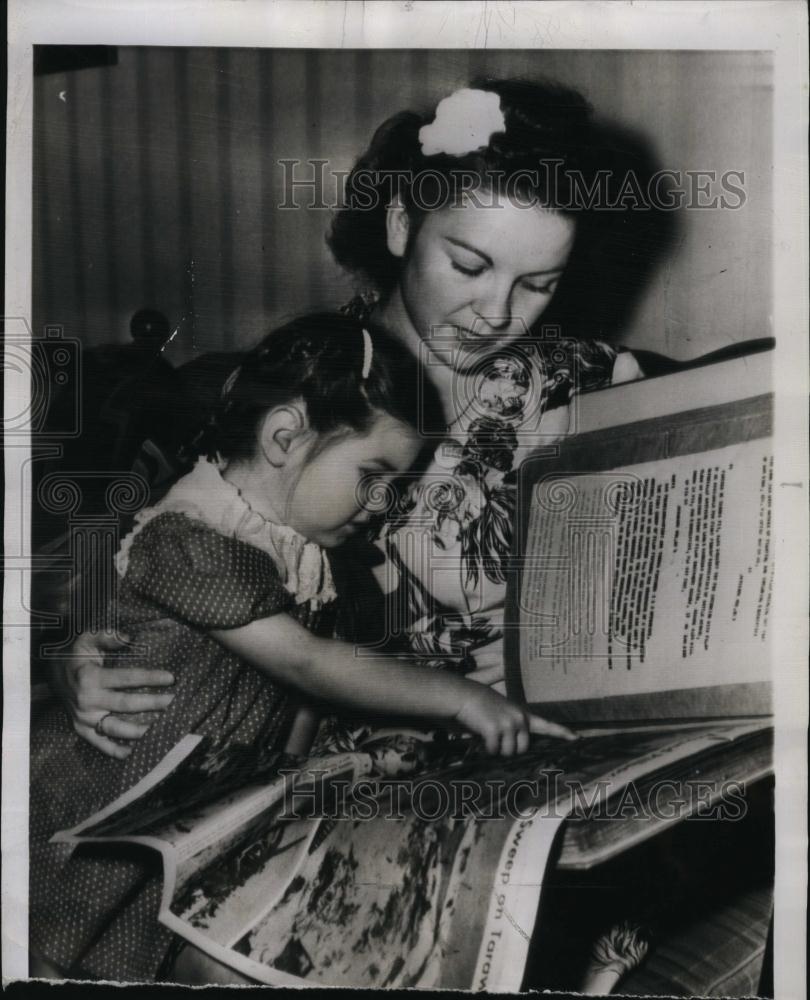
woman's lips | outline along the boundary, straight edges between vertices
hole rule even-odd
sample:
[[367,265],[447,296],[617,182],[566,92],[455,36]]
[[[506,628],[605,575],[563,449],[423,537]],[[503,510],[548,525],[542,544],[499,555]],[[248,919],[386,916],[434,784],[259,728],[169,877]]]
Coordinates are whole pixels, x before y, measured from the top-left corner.
[[489,334],[477,334],[466,328],[461,327],[457,327],[459,345],[464,349],[469,351],[478,352],[485,350],[490,350],[499,343],[499,338]]
[[490,338],[485,334],[477,333],[469,328],[461,326],[454,326],[458,339],[465,343],[470,342],[476,343],[488,340]]

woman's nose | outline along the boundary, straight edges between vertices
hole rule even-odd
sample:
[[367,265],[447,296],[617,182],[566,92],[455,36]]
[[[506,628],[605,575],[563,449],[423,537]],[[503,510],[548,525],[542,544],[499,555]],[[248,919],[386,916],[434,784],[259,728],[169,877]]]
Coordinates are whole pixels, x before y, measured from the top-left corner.
[[480,294],[473,307],[476,315],[486,323],[491,328],[495,330],[501,330],[509,326],[512,321],[511,296],[511,285],[498,285],[494,284]]

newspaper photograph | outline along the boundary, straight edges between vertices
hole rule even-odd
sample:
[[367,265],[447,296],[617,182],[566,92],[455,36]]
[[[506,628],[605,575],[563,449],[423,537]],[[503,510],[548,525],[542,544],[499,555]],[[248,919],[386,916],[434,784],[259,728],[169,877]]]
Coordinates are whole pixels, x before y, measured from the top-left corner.
[[807,10],[797,2],[406,2],[146,0],[89,11],[66,0],[14,1],[9,10],[4,358],[3,985],[13,990],[27,981],[600,995],[794,998],[805,980],[808,337],[807,244]]
[[[358,751],[308,759],[281,758],[272,771],[248,772],[247,761],[222,766],[223,749],[191,735],[182,740],[146,778],[94,816],[50,839],[55,844],[141,844],[159,851],[164,866],[160,922],[197,948],[254,981],[275,985],[398,987],[519,990],[545,869],[561,824],[571,818],[557,864],[583,868],[627,850],[632,839],[644,841],[691,812],[706,817],[734,813],[756,757],[763,778],[771,769],[768,726],[750,723],[597,730],[563,747],[540,741],[527,753],[502,761],[483,755],[472,740],[390,734],[369,739]],[[673,809],[657,798],[658,822],[619,824],[640,789],[658,797],[663,774],[682,774],[690,764],[696,775],[685,783],[696,799]],[[727,769],[733,754],[747,770],[734,782],[727,777],[714,801],[706,798],[708,770],[719,755]],[[590,843],[601,816],[611,816],[612,843]]]

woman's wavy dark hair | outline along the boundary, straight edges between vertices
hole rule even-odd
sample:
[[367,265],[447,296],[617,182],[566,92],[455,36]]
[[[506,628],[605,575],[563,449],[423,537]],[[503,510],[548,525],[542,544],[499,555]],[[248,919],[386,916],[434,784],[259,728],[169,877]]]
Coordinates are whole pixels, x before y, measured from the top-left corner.
[[300,399],[305,403],[310,427],[320,435],[327,436],[345,429],[362,433],[370,429],[376,415],[383,412],[431,439],[444,430],[444,419],[438,395],[411,351],[380,329],[365,324],[372,341],[372,361],[367,376],[363,378],[365,351],[364,324],[343,314],[321,313],[301,317],[270,333],[243,357],[242,363],[227,380],[218,406],[212,412],[204,429],[194,441],[193,453],[231,460],[254,455],[259,423],[268,410]]
[[[338,264],[368,281],[384,297],[395,287],[401,262],[386,247],[385,211],[392,198],[399,195],[410,217],[412,236],[424,215],[424,206],[442,208],[441,194],[457,195],[454,185],[462,174],[477,177],[483,190],[509,190],[546,207],[573,212],[569,172],[578,172],[589,187],[594,173],[590,105],[578,92],[554,83],[487,79],[475,80],[470,87],[498,94],[507,129],[493,135],[487,147],[460,157],[446,154],[423,155],[418,132],[435,114],[403,111],[386,120],[377,130],[368,149],[359,158],[347,180],[344,204],[336,213],[327,241]],[[420,176],[419,198],[414,197],[413,177]],[[430,177],[436,178],[432,191]]]

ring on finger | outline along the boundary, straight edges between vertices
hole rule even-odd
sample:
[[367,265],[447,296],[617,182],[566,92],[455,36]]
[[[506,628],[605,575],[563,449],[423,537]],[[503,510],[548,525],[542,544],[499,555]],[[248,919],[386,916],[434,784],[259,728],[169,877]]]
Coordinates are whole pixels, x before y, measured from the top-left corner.
[[107,735],[104,731],[103,725],[107,718],[114,714],[111,712],[106,712],[97,722],[94,727],[97,734],[105,738]]

